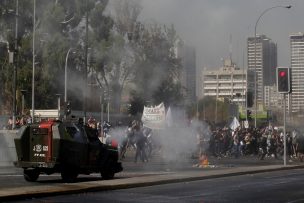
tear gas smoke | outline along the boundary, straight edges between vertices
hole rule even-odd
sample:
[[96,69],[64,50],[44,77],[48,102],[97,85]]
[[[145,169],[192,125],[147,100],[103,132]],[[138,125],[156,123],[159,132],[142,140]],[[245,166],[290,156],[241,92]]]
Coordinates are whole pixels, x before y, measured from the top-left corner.
[[[10,134],[5,135],[0,133],[0,156],[2,157],[1,160],[4,161],[10,162],[16,158],[12,155],[15,153],[11,153],[10,149],[12,149],[11,146],[12,143],[8,143],[10,142],[6,139],[9,139],[9,136],[13,136]],[[5,162],[1,163],[0,161],[0,166],[3,166],[1,165],[6,164]]]
[[[175,165],[182,164],[190,161],[192,156],[197,156],[198,151],[198,137],[197,137],[199,130],[203,135],[205,140],[208,142],[211,136],[211,132],[209,127],[206,123],[197,120],[193,120],[189,126],[184,125],[180,125],[158,130],[152,130],[152,139],[154,143],[154,148],[152,152],[152,156],[159,156],[164,162],[169,163],[174,163]],[[118,141],[118,143],[121,143],[126,135],[127,126],[122,127],[118,127],[114,128],[109,132],[110,136]],[[160,148],[156,147],[160,145]]]
[[7,128],[7,124],[8,122],[9,116],[5,116],[1,115],[0,118],[0,130],[5,129]]
[[189,126],[181,126],[177,127],[177,126],[169,128],[159,131],[159,136],[162,148],[162,155],[164,160],[168,162],[176,162],[176,163],[188,160],[194,155],[196,156],[197,151],[198,147],[198,139],[197,135],[200,130],[202,132],[205,140],[210,140],[211,132],[208,125],[201,121],[196,120],[192,120]]
[[126,132],[127,128],[126,126],[121,126],[123,127],[116,127],[111,129],[109,133],[110,137],[118,141],[119,145],[123,140],[124,136],[126,136]]

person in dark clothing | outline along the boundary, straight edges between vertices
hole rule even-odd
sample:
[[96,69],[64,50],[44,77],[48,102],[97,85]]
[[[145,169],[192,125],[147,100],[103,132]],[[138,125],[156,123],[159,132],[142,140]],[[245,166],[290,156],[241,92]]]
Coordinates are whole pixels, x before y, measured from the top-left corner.
[[140,130],[139,130],[135,132],[136,145],[136,149],[135,160],[133,161],[137,162],[138,156],[142,162],[146,162],[148,161],[147,156],[145,150],[145,146],[147,139],[144,135],[142,131]]
[[147,127],[143,127],[142,131],[146,139],[145,148],[146,149],[144,149],[148,158],[150,158],[152,156],[153,146],[152,133],[152,129],[151,129]]
[[134,136],[136,147],[136,151],[135,158],[134,162],[136,163],[138,158],[139,157],[142,162],[146,162],[148,161],[147,156],[145,151],[145,147],[147,140],[146,136],[144,136],[140,123],[137,121],[136,121],[131,124],[133,124],[132,127],[134,133],[133,137]]
[[298,156],[299,161],[303,162],[304,160],[304,136],[300,135],[295,138],[296,139],[295,143],[296,143],[295,149],[296,147],[297,158]]
[[263,134],[260,138],[259,136],[258,144],[259,148],[259,154],[258,156],[260,160],[263,160],[265,157],[267,153],[267,134]]
[[221,152],[220,154],[221,150],[221,142],[220,144],[221,140],[221,134],[219,130],[217,130],[214,138],[214,151],[215,155],[217,158],[221,158]]
[[238,131],[234,131],[233,136],[232,134],[233,138],[233,149],[232,151],[234,152],[232,152],[235,158],[238,158],[240,156],[241,150],[240,140],[241,138]]
[[217,132],[213,131],[210,137],[209,144],[209,153],[214,156],[216,156],[215,151],[215,133]]
[[275,135],[271,135],[271,137],[269,139],[269,147],[268,152],[269,156],[274,155],[274,156],[277,160],[277,144],[276,140]]

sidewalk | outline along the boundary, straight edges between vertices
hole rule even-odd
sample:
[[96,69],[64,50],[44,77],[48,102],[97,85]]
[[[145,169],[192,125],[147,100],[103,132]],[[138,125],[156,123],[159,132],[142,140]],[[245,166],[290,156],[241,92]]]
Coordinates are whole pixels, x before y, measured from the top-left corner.
[[19,174],[23,174],[23,170],[22,168],[18,168],[14,166],[0,166],[0,175],[6,174],[7,175]]
[[28,198],[49,196],[58,195],[71,194],[76,193],[118,189],[122,189],[162,184],[169,183],[183,182],[207,179],[223,177],[258,173],[281,170],[287,170],[291,169],[304,168],[304,165],[301,164],[297,165],[286,165],[288,166],[279,165],[245,166],[226,168],[217,168],[217,170],[206,170],[209,168],[196,168],[195,170],[157,173],[146,174],[145,176],[132,176],[128,178],[118,174],[118,178],[111,180],[102,180],[86,182],[71,183],[67,184],[59,183],[47,185],[32,186],[28,186],[4,189],[0,191],[0,200],[10,200]]

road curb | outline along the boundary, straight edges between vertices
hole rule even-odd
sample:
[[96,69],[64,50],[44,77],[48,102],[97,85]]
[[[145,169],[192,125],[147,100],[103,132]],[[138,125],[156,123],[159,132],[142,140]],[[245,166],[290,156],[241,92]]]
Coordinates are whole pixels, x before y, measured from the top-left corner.
[[154,175],[143,177],[144,176],[120,179],[108,180],[92,181],[88,182],[72,183],[66,184],[64,183],[48,185],[36,186],[30,186],[13,188],[9,188],[5,190],[0,190],[0,201],[8,201],[33,198],[71,194],[74,194],[86,192],[91,192],[111,190],[124,189],[147,186],[165,184],[170,183],[187,182],[192,181],[226,177],[267,172],[283,170],[299,169],[304,168],[304,165],[291,165],[285,166],[272,165],[268,166],[261,166],[241,167],[225,169],[215,170],[202,170],[187,172],[179,172],[168,174]]

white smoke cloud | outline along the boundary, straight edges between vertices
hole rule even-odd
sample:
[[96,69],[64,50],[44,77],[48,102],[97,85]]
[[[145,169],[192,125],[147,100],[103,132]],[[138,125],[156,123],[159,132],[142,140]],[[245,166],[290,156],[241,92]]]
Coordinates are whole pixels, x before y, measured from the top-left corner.
[[229,43],[230,35],[232,35],[232,51],[233,60],[241,67],[243,63],[243,55],[246,55],[246,38],[254,35],[254,27],[258,18],[265,9],[279,5],[286,5],[291,4],[292,8],[289,10],[282,8],[275,9],[266,13],[258,24],[257,31],[259,33],[265,34],[278,44],[278,65],[284,66],[290,64],[289,42],[288,34],[296,32],[303,31],[304,22],[302,21],[303,17],[304,1],[298,0],[269,0],[267,1],[261,0],[191,0],[142,0],[143,8],[141,18],[144,22],[152,19],[160,23],[170,24],[174,24],[178,32],[185,41],[191,45],[195,46],[197,51],[197,64],[200,69],[203,67],[219,67],[221,64],[220,58],[224,58],[229,56]]

